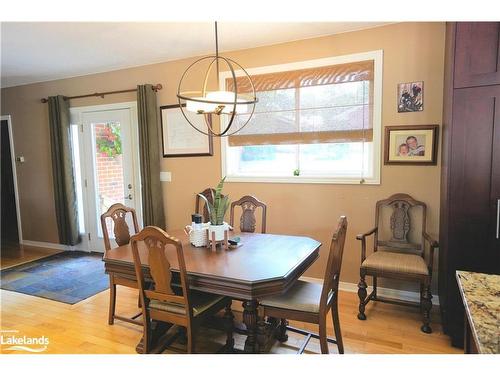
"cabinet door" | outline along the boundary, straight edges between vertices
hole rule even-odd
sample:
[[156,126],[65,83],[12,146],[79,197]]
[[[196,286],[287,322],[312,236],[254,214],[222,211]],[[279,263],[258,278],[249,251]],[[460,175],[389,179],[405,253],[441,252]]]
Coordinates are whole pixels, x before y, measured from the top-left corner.
[[480,86],[500,84],[500,22],[457,22],[456,27],[455,82],[455,88]]
[[495,267],[491,271],[496,274],[500,274],[500,99],[497,94],[494,122],[494,133],[492,143],[493,143],[491,189],[491,214],[493,218],[493,227],[494,237],[490,246],[490,252],[492,259],[492,263]]
[[499,158],[498,149],[494,142],[498,143],[500,128],[494,125],[498,120],[500,101],[500,85],[455,90],[453,116],[454,122],[451,149],[450,192],[450,231],[451,235],[449,248],[456,252],[457,268],[480,272],[492,272],[498,268],[497,257],[498,252],[493,251],[494,245],[498,243],[496,236],[496,194],[500,192],[493,178],[498,179]]

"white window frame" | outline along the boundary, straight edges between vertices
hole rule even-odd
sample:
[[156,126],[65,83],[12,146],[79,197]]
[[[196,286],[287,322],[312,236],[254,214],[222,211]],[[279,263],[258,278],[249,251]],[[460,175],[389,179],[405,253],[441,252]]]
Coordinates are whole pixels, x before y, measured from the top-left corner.
[[[228,137],[221,137],[221,161],[222,175],[226,177],[226,182],[253,182],[276,183],[308,183],[331,184],[362,184],[380,185],[380,179],[381,162],[382,102],[383,57],[383,50],[376,50],[367,52],[338,56],[324,58],[291,63],[258,67],[245,69],[250,76],[255,75],[312,68],[370,60],[374,60],[374,78],[373,107],[373,161],[372,159],[373,176],[363,176],[363,180],[359,177],[339,177],[289,176],[241,176],[227,175],[226,160],[228,141]],[[221,90],[225,90],[226,79],[231,77],[231,71],[225,71],[220,73],[219,80],[219,86]],[[239,77],[244,75],[243,70],[236,70],[235,75]],[[227,119],[221,116],[221,127],[225,127]]]

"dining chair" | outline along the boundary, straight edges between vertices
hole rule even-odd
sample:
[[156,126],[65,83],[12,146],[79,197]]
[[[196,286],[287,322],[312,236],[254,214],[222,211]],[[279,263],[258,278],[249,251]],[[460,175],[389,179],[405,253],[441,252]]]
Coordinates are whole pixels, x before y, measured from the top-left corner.
[[236,201],[231,203],[230,212],[230,226],[234,228],[234,212],[236,206],[241,206],[242,212],[240,219],[240,231],[254,233],[256,228],[256,220],[255,213],[256,209],[260,207],[262,212],[261,225],[261,233],[266,233],[266,216],[267,208],[266,204],[262,202],[253,196],[246,195]]
[[[182,244],[178,239],[170,236],[164,231],[158,227],[148,226],[131,238],[131,244],[136,275],[138,281],[143,315],[143,353],[150,353],[159,348],[153,348],[151,340],[152,334],[152,321],[159,321],[178,325],[185,328],[187,339],[187,352],[192,354],[195,350],[194,333],[205,318],[209,317],[225,308],[224,316],[226,321],[225,327],[227,335],[226,348],[230,349],[234,346],[233,333],[233,315],[231,311],[231,299],[226,297],[202,292],[190,291]],[[149,272],[153,282],[147,287],[138,246],[138,242],[144,242],[149,265]],[[172,272],[172,265],[177,265],[180,282],[180,288],[171,282],[177,280]]]
[[[297,353],[303,353],[311,337],[319,339],[322,354],[328,354],[328,342],[337,344],[339,353],[343,355],[344,351],[338,312],[338,297],[339,281],[345,240],[348,222],[345,216],[341,216],[338,222],[337,227],[332,237],[324,280],[322,285],[317,283],[304,281],[299,279],[285,294],[265,298],[260,302],[265,316],[281,319],[278,338],[282,342],[287,340],[286,329],[307,336]],[[288,319],[315,324],[319,324],[319,334],[306,331],[288,325]],[[328,311],[331,311],[335,335],[335,339],[327,338],[326,320]]]
[[[377,202],[375,212],[375,227],[366,233],[360,234],[356,237],[361,243],[361,255],[360,278],[358,285],[359,307],[358,320],[366,320],[365,307],[370,300],[420,307],[423,315],[423,323],[420,329],[425,333],[432,333],[430,322],[430,312],[432,305],[431,283],[434,251],[439,245],[426,231],[426,204],[416,200],[407,194],[398,193]],[[416,282],[420,282],[420,303],[383,298],[377,295],[377,277],[385,277]],[[372,235],[374,236],[373,247],[373,253],[366,255],[366,238]],[[373,291],[367,296],[366,276],[373,276]],[[429,243],[429,253],[426,261],[425,243]],[[420,213],[420,220],[412,220],[418,217],[418,209]],[[385,211],[387,220],[383,220]],[[410,238],[411,233],[414,238]]]
[[[134,233],[138,233],[140,229],[138,223],[135,209],[127,207],[120,203],[111,205],[105,213],[101,215],[101,223],[105,248],[106,252],[111,250],[111,244],[107,224],[109,217],[113,224],[113,230],[115,241],[118,246],[122,246],[128,244],[131,238],[130,231],[127,221],[127,217],[130,216],[134,227]],[[115,314],[116,304],[116,286],[121,285],[131,288],[138,289],[138,285],[136,280],[117,276],[109,274],[110,288],[110,300],[108,318],[108,324],[113,325],[115,319],[142,326],[142,322],[136,320],[142,313],[140,312],[129,318]]]

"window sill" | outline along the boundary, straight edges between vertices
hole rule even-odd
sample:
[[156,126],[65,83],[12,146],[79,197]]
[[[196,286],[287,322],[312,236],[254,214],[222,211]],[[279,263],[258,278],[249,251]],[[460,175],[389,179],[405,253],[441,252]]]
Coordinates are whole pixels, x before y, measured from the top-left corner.
[[301,176],[293,176],[291,177],[287,176],[281,177],[259,176],[235,176],[227,175],[225,182],[236,182],[240,183],[244,182],[253,183],[288,183],[311,184],[328,184],[351,185],[380,185],[380,180],[375,178],[365,178],[362,184],[360,178],[344,177],[345,178],[335,177],[323,177]]

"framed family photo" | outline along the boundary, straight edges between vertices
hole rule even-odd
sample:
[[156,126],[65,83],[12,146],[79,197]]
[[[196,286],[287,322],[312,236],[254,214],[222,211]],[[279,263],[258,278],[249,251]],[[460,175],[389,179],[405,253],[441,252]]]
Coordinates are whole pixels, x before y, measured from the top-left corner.
[[437,161],[437,154],[439,125],[419,125],[417,126],[389,126],[385,127],[385,141],[384,164],[415,165],[436,165]]
[[[176,105],[168,105],[160,107],[161,124],[162,132],[163,157],[178,157],[201,156],[213,156],[213,139],[211,135],[206,135],[199,132],[192,127],[184,117],[178,104]],[[197,127],[206,130],[207,126],[202,115],[195,117],[193,121],[198,121]]]

